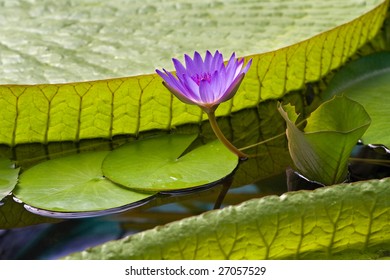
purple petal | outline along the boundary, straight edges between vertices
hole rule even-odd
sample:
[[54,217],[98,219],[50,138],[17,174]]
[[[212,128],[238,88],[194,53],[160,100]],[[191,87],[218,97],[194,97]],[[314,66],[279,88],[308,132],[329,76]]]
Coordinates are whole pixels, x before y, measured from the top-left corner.
[[212,61],[211,63],[210,72],[214,72],[214,71],[219,69],[221,65],[222,63],[223,65],[223,58],[222,54],[221,54],[217,51],[216,51]]
[[180,61],[174,58],[172,60],[175,68],[176,70],[177,76],[179,80],[182,75],[186,73],[186,69],[185,68]]
[[168,75],[157,69],[156,68],[156,73],[162,78],[165,80],[169,79],[168,76]]
[[157,74],[159,74],[164,80],[166,82],[169,84],[174,84],[174,85],[178,84],[178,80],[169,72],[167,70],[163,69],[164,73],[159,70],[156,69]]
[[241,83],[245,76],[245,73],[241,73],[241,74],[237,76],[233,82],[226,91],[221,97],[218,101],[218,103],[221,103],[230,99],[234,96],[238,89]]
[[195,65],[198,70],[198,72],[202,72],[206,71],[204,69],[203,61],[201,56],[198,52],[194,52],[194,60],[193,60]]
[[235,67],[237,67],[234,74],[234,78],[235,78],[240,74],[243,72],[241,71],[244,64],[244,60],[243,58],[241,59],[237,62],[237,66]]
[[226,77],[226,73],[225,69],[221,69],[223,70],[219,72],[217,71],[216,70],[212,76],[212,88],[213,92],[214,100],[218,100],[225,91],[228,85],[227,86],[225,81]]
[[224,69],[226,69],[226,67],[223,61],[221,61],[223,62],[218,65],[220,66],[216,68],[215,71],[219,71],[219,72],[223,70]]
[[209,104],[214,103],[215,99],[214,100],[214,95],[211,84],[208,82],[204,80],[203,80],[200,82],[199,89],[200,96],[202,103]]
[[[237,68],[237,62],[234,56],[232,55],[231,59],[229,60],[228,64],[226,68],[226,82],[230,84],[234,79]],[[233,61],[232,59],[233,57],[234,59]]]
[[187,90],[189,97],[193,99],[194,100],[200,101],[201,100],[199,94],[199,86],[194,82],[192,78],[185,74],[184,76],[183,74],[183,86],[185,86]]
[[235,56],[235,52],[233,52],[228,62],[227,67],[232,66],[235,64],[236,60]]
[[211,72],[211,68],[210,70],[212,60],[213,58],[212,53],[211,55],[210,51],[207,51],[205,56],[204,67],[204,71],[207,72]]
[[196,75],[199,71],[196,66],[192,58],[187,55],[185,55],[186,71],[190,76],[192,76]]
[[164,70],[167,77],[168,78],[164,79],[168,86],[172,88],[173,88],[177,91],[182,93],[183,96],[185,96],[188,90],[183,86],[182,82],[181,82],[177,79],[176,79],[174,75],[164,69],[162,70]]
[[243,68],[242,73],[247,73],[247,72],[251,66],[252,62],[252,57],[248,62],[244,69]]
[[180,85],[178,78],[173,75],[172,73],[167,71],[168,70],[163,69],[167,78],[166,77],[165,81],[170,84]]
[[188,98],[179,91],[178,91],[173,87],[172,87],[168,84],[165,82],[163,82],[163,85],[173,94],[180,100],[185,103],[190,104],[198,104],[192,100]]

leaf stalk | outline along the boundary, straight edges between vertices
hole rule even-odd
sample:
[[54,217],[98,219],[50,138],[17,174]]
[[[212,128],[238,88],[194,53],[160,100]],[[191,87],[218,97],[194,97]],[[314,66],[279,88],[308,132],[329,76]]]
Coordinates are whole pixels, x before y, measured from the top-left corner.
[[223,133],[220,129],[217,122],[215,115],[214,110],[205,110],[206,114],[207,113],[210,124],[214,132],[217,137],[229,150],[235,154],[242,160],[248,159],[248,155],[244,153],[237,148],[225,137]]

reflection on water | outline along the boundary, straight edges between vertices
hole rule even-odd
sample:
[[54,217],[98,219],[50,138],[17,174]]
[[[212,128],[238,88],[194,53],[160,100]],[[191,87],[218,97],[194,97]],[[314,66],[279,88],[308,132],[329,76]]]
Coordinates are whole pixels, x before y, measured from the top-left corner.
[[[59,220],[50,219],[55,223],[42,223],[26,227],[0,231],[0,259],[57,259],[70,253],[82,250],[108,241],[118,239],[142,231],[205,212],[213,209],[215,202],[221,192],[222,186],[184,195],[159,197],[144,205],[122,213],[100,217],[90,218]],[[230,189],[226,195],[222,205],[224,207],[237,204],[247,200],[273,194],[280,195],[286,191],[286,182],[285,175],[281,174],[251,185]],[[7,199],[6,203],[15,203],[11,199]]]

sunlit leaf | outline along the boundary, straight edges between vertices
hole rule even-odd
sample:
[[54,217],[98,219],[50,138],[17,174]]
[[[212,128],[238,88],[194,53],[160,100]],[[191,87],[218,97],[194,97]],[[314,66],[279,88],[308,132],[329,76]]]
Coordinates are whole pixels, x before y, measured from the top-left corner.
[[[28,2],[17,0],[2,5],[0,16],[2,20],[0,41],[1,61],[3,66],[0,70],[0,83],[52,83],[103,79],[109,77],[120,77],[154,72],[151,67],[169,67],[172,57],[196,50],[201,51],[218,49],[224,53],[238,52],[242,56],[279,49],[314,36],[355,19],[385,2],[378,0],[346,0],[342,1],[330,0],[319,3],[308,0],[267,1],[263,0],[231,1],[211,2],[207,0],[192,1],[188,0],[166,0],[162,2],[151,0],[132,0],[131,3],[115,0],[107,2],[93,2],[86,0],[70,2],[43,0],[36,2]],[[347,43],[351,38],[345,38],[346,48],[354,48],[361,34],[365,37],[370,29],[362,30],[363,21],[346,33],[349,37],[353,37],[353,44]],[[315,44],[309,47],[307,51],[320,53],[321,49]],[[331,45],[336,43],[332,40],[327,43]],[[341,49],[336,52],[342,54]]]
[[119,186],[104,178],[101,169],[102,162],[108,152],[105,151],[101,152],[94,152],[79,154],[61,158],[50,160],[34,166],[21,174],[19,182],[14,191],[14,195],[26,204],[42,209],[63,212],[95,211],[118,207],[140,201],[151,197],[155,193],[138,193]]
[[348,160],[353,148],[370,124],[370,118],[365,110],[360,104],[345,97],[337,97],[324,103],[306,119],[307,123],[303,132],[291,121],[286,113],[280,105],[278,109],[287,123],[287,135],[290,154],[298,171],[304,176],[309,179],[326,185],[330,185],[343,182],[347,179],[347,168]]
[[129,188],[147,191],[161,191],[174,190],[194,187],[209,184],[222,179],[233,172],[238,163],[238,158],[218,141],[214,141],[205,145],[203,145],[183,155],[182,155],[188,147],[195,139],[197,135],[166,135],[132,142],[124,145],[108,154],[103,163],[103,175],[113,181]]
[[0,158],[0,201],[6,196],[11,193],[17,182],[18,178],[19,168],[13,168],[13,163],[9,160],[4,158]]
[[331,81],[324,95],[324,98],[330,98],[334,95],[338,95],[343,94],[363,105],[370,116],[372,121],[370,126],[362,138],[365,144],[382,144],[390,148],[390,125],[389,127],[390,113],[389,107],[390,101],[390,52],[384,52],[364,57],[358,60],[345,65],[335,76]]
[[[171,30],[166,24],[152,24],[154,31],[161,36],[156,39],[164,45],[166,41],[180,39],[180,44],[186,42],[190,45],[172,52],[157,53],[159,44],[151,43],[145,39],[146,45],[153,49],[148,51],[141,45],[143,55],[131,53],[131,48],[144,40],[139,40],[132,30],[136,27],[126,20],[134,11],[132,7],[111,0],[110,4],[96,6],[96,11],[90,12],[91,5],[77,5],[77,9],[84,10],[90,22],[72,20],[72,24],[60,20],[52,25],[45,21],[45,17],[39,17],[24,21],[12,22],[4,28],[8,35],[0,46],[10,46],[6,53],[14,48],[18,51],[9,57],[43,48],[43,53],[27,66],[20,64],[21,77],[16,81],[23,84],[30,75],[21,70],[26,69],[39,74],[38,80],[42,77],[40,73],[47,73],[49,82],[59,80],[64,81],[84,80],[91,73],[108,65],[117,66],[116,56],[125,61],[126,69],[139,67],[140,63],[131,63],[130,57],[137,59],[150,58],[155,52],[158,57],[165,57],[161,67],[169,68],[171,57],[198,50],[228,46],[229,50],[221,48],[224,52],[238,51],[237,55],[249,55],[246,59],[253,58],[252,66],[234,99],[220,106],[217,112],[218,116],[225,116],[242,109],[256,106],[263,100],[280,98],[287,92],[301,88],[304,83],[317,80],[346,61],[361,46],[377,33],[385,17],[388,1],[372,0],[366,5],[356,5],[355,0],[322,2],[319,8],[310,1],[290,0],[290,5],[277,5],[268,1],[257,1],[248,7],[244,2],[205,9],[206,2],[198,6],[191,2],[191,10],[182,14],[178,11],[178,17],[168,15],[173,11],[169,6],[164,6],[168,14],[162,13],[157,3],[149,4],[153,8],[145,10],[147,19],[152,20],[155,13],[162,16],[161,20],[177,18],[186,22],[190,13],[199,22],[198,18],[205,10],[215,15],[214,25],[206,23],[207,32],[200,29],[199,33],[208,38],[202,41],[195,31],[194,25],[175,23]],[[17,85],[0,85],[0,142],[12,146],[23,143],[39,142],[44,143],[59,141],[78,141],[82,139],[99,138],[109,139],[115,135],[126,134],[137,135],[142,132],[154,129],[169,130],[183,124],[201,122],[205,117],[198,107],[183,104],[175,98],[162,86],[160,78],[153,74],[115,79],[63,84]],[[110,65],[106,63],[107,52],[103,51],[104,58],[97,60],[90,58],[90,48],[95,49],[95,42],[106,42],[96,49],[107,49],[106,41],[98,38],[102,31],[96,26],[105,10],[112,16],[111,6],[127,16],[115,16],[112,28],[102,26],[107,32],[115,34],[109,41],[114,43]],[[21,24],[47,26],[49,36],[44,40],[40,31],[36,48],[25,34],[14,30],[15,25],[21,30]],[[75,63],[70,63],[67,70],[62,69],[67,63],[58,63],[57,57],[74,57],[86,67],[77,71]],[[221,38],[232,38],[229,42],[209,40],[211,34],[219,34],[226,23],[230,23]],[[61,34],[68,34],[63,38],[56,38],[50,29],[58,25],[65,25],[67,33],[63,28]],[[88,29],[100,30],[94,41],[83,45],[84,35],[89,38]],[[126,25],[131,35],[125,34],[118,39],[115,29]],[[230,34],[241,34],[250,29],[249,43]],[[158,62],[153,60],[148,63],[141,63],[149,67],[143,73],[152,73]],[[39,59],[46,60],[47,48],[59,53],[49,53],[49,60],[54,64],[39,63]],[[62,8],[69,9],[67,5],[56,4],[54,10],[62,15]],[[11,77],[15,65],[3,67]],[[241,44],[246,48],[241,52],[231,41]],[[125,45],[116,50],[114,45],[123,41]],[[231,18],[243,20],[240,24],[232,23]],[[180,27],[188,28],[175,33],[171,32]],[[76,31],[82,33],[81,37],[73,37]],[[192,40],[185,40],[183,34],[191,36]],[[275,44],[262,48],[266,44],[275,40]],[[78,77],[72,73],[89,73]],[[218,32],[213,32],[212,27],[218,25]],[[152,41],[149,30],[144,34]],[[105,67],[102,76],[109,77]],[[261,40],[252,37],[261,33]],[[232,16],[231,11],[238,13],[239,17]],[[171,42],[168,49],[178,45]],[[195,7],[199,8],[198,13],[191,11]],[[71,80],[61,77],[69,74]],[[1,9],[8,15],[16,12],[7,13],[7,9]],[[16,37],[24,40],[10,41]],[[123,57],[124,52],[132,54]],[[259,14],[253,12],[255,6]],[[120,72],[121,77],[128,72]],[[35,9],[33,15],[41,10]],[[236,32],[230,26],[236,26]],[[160,34],[159,28],[165,29]],[[200,41],[207,44],[200,46]],[[253,27],[248,29],[248,23]]]
[[390,179],[375,180],[350,184],[345,184],[308,191],[291,192],[280,197],[274,196],[253,200],[217,211],[213,211],[176,222],[131,236],[117,241],[113,241],[69,256],[68,259],[314,259],[355,259],[382,258],[390,249]]

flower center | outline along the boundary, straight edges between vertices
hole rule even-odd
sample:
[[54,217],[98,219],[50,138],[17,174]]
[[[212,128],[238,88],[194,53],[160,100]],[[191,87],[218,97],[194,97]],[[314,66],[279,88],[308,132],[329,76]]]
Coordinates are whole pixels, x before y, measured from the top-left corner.
[[191,77],[194,82],[199,86],[201,81],[205,81],[210,82],[211,80],[211,74],[209,73],[200,73],[202,74],[197,74]]

